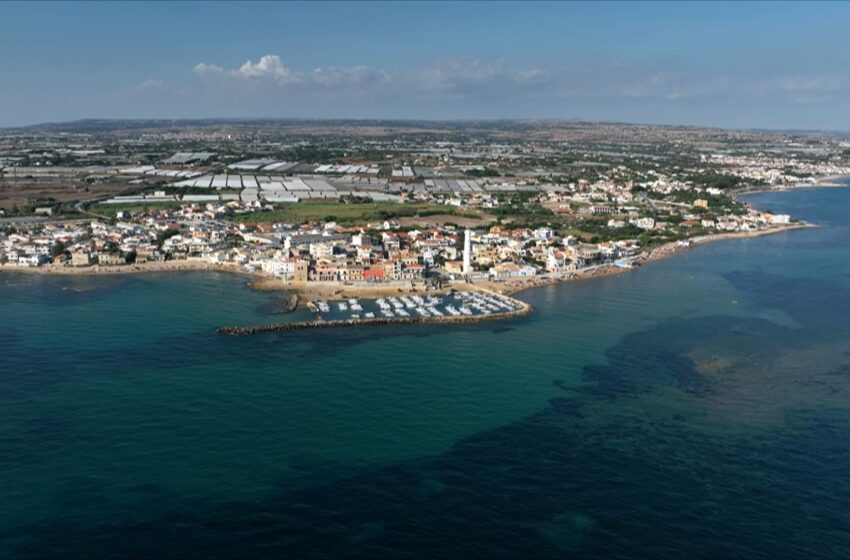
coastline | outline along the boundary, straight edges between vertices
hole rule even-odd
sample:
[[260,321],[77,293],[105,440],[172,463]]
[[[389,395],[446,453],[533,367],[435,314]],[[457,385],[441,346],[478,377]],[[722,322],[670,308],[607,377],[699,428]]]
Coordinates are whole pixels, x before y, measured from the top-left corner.
[[185,271],[211,271],[231,273],[254,277],[254,273],[243,270],[233,264],[214,264],[202,261],[186,260],[178,260],[174,261],[160,261],[123,265],[76,267],[61,265],[49,264],[38,267],[33,267],[14,265],[0,265],[0,273],[7,272],[34,274],[84,276],[151,273]]
[[762,230],[738,232],[728,232],[690,238],[688,245],[682,245],[677,242],[673,242],[662,245],[651,251],[642,262],[647,263],[665,259],[694,248],[698,246],[719,241],[733,239],[754,238],[799,229],[815,228],[819,226],[805,222],[801,222],[792,224],[768,228]]
[[[424,282],[404,281],[382,284],[352,284],[329,282],[292,282],[260,272],[249,272],[233,264],[216,264],[192,260],[179,260],[142,263],[120,266],[94,266],[77,268],[60,265],[46,265],[42,267],[27,267],[12,265],[0,265],[0,272],[54,275],[85,276],[204,271],[235,274],[250,278],[248,287],[253,290],[268,292],[290,292],[299,295],[299,306],[304,307],[309,301],[320,299],[370,298],[395,296],[407,294],[443,294],[453,289],[472,288],[511,296],[530,289],[576,281],[584,281],[631,272],[639,267],[620,267],[610,264],[594,267],[559,277],[520,279],[500,281],[492,280],[455,280],[437,288]],[[689,239],[690,243],[684,246],[678,242],[669,242],[641,255],[638,261],[641,265],[673,257],[701,245],[724,240],[757,237],[793,230],[819,226],[807,223],[796,223],[754,231],[718,233]]]
[[[726,240],[759,237],[792,230],[819,227],[815,224],[803,223],[784,225],[761,230],[741,232],[728,232],[690,238],[688,245],[683,245],[678,242],[670,242],[660,246],[641,256],[639,262],[641,266],[673,257],[705,244]],[[503,289],[497,290],[502,294],[512,296],[524,291],[536,288],[576,281],[584,281],[627,273],[638,270],[640,266],[628,268],[611,264],[577,272],[565,277],[530,280],[523,282],[519,285],[510,286],[506,284]]]
[[[813,187],[826,186],[834,186],[845,187],[850,186],[850,183],[846,182],[850,179],[850,175],[836,175],[832,176],[828,176],[817,179],[816,183],[809,186]],[[801,185],[805,187],[810,185]]]
[[[327,282],[292,282],[261,272],[250,272],[233,263],[211,263],[199,260],[153,261],[151,262],[113,266],[74,267],[50,264],[39,267],[30,267],[14,265],[0,265],[0,272],[55,275],[78,275],[85,276],[203,271],[236,274],[249,278],[248,287],[253,290],[271,292],[291,292],[299,297],[299,307],[305,307],[309,301],[320,299],[370,298],[387,297],[409,294],[443,294],[453,289],[474,288],[509,296],[531,289],[562,283],[595,279],[631,272],[638,267],[621,267],[610,264],[596,266],[561,276],[503,280],[455,280],[438,287],[423,282],[405,281],[377,284],[362,284]],[[687,239],[689,243],[669,242],[637,257],[637,264],[641,265],[669,258],[704,244],[723,240],[756,237],[792,230],[819,226],[802,222],[752,231],[716,233]],[[760,190],[735,193],[734,197],[769,192],[784,192],[804,188],[850,188],[850,176],[830,176],[821,178],[814,183],[780,187],[770,187]]]
[[828,176],[819,178],[812,182],[803,183],[785,186],[768,186],[763,188],[732,193],[734,197],[745,195],[758,194],[774,192],[787,192],[800,189],[825,188],[845,188],[850,187],[850,175],[837,175],[833,176]]

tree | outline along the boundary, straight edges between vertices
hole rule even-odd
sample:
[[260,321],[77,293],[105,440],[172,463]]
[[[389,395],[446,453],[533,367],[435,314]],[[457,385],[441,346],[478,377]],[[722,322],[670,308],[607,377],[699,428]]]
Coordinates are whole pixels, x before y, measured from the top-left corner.
[[57,257],[61,255],[65,252],[66,248],[65,244],[60,241],[56,241],[51,248],[51,257]]

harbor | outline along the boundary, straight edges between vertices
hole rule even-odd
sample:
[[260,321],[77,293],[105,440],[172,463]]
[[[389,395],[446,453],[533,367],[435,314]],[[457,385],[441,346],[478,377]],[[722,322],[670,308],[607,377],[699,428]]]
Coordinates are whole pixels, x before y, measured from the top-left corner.
[[316,300],[309,303],[308,308],[317,314],[320,319],[329,320],[385,318],[389,319],[417,317],[424,318],[486,315],[517,310],[521,308],[522,303],[504,295],[475,290],[469,290],[437,295],[403,295],[392,297],[381,297],[374,299],[362,299],[350,298],[337,301]]
[[315,320],[297,321],[242,327],[235,326],[219,327],[217,333],[238,336],[268,332],[338,327],[436,323],[469,323],[490,320],[500,320],[523,316],[532,312],[532,305],[504,295],[481,291],[460,291],[438,296],[407,296],[378,298],[373,300],[350,299],[335,301],[317,300],[307,305],[317,315]]

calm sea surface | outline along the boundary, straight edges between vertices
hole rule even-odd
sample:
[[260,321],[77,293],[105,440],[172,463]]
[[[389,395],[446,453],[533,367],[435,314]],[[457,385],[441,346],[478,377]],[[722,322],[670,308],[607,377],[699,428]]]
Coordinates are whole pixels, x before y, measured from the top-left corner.
[[335,329],[232,337],[215,335],[215,326],[276,321],[277,296],[246,290],[244,277],[205,273],[88,278],[0,275],[0,558],[370,558],[712,558],[850,558],[850,189],[807,189],[748,197],[755,205],[822,224],[820,228],[714,243],[622,276],[537,289],[520,295],[537,309],[523,319],[470,325]]

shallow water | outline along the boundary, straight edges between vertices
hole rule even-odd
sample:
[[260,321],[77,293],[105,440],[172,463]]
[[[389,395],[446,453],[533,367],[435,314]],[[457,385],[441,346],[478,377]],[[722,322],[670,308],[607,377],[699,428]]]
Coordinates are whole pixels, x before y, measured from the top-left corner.
[[792,213],[824,227],[710,244],[629,274],[532,290],[519,296],[535,306],[534,315],[505,322],[286,332],[244,337],[219,337],[213,329],[221,324],[251,324],[281,320],[268,314],[273,296],[248,290],[240,277],[209,273],[87,278],[0,275],[0,558],[232,558],[426,557],[431,558],[843,558],[850,549],[850,320],[850,189],[810,189],[750,196],[759,207]]

